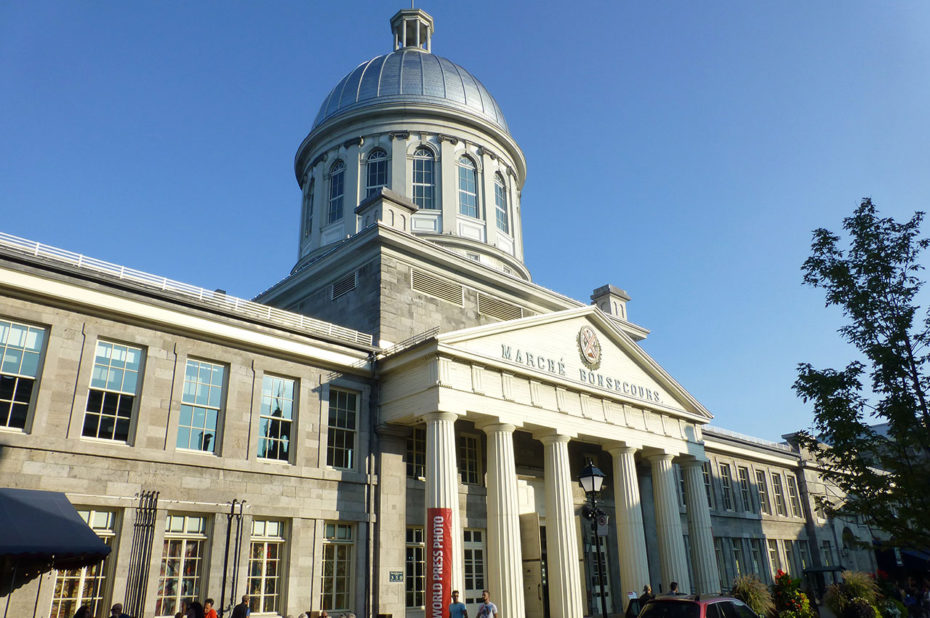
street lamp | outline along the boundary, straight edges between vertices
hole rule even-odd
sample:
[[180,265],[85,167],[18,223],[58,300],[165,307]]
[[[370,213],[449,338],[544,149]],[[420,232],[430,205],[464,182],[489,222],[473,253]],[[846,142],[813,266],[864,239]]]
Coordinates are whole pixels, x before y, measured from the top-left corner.
[[603,618],[607,617],[606,597],[605,593],[606,581],[605,567],[603,565],[598,533],[599,521],[603,519],[603,523],[606,527],[606,516],[597,506],[597,496],[601,489],[605,478],[604,473],[589,460],[586,466],[580,473],[579,481],[590,503],[590,509],[586,509],[585,516],[591,520],[597,561],[598,580],[600,589],[601,606]]

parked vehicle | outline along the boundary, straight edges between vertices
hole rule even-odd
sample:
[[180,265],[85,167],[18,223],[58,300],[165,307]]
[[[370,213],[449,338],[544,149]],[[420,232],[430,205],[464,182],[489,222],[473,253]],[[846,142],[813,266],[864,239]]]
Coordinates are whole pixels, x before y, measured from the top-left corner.
[[667,595],[657,597],[647,602],[639,613],[639,618],[760,618],[749,606],[739,600],[730,597],[691,595]]

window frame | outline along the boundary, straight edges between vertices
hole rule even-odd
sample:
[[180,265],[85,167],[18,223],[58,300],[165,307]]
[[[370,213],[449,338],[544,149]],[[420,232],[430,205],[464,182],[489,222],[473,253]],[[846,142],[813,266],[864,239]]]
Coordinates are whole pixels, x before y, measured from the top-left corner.
[[799,490],[797,480],[793,473],[789,472],[786,476],[788,494],[791,512],[793,517],[803,517],[803,512],[801,506]]
[[329,189],[327,217],[327,222],[331,224],[344,219],[345,176],[346,170],[345,162],[341,159],[337,159],[330,167],[328,175],[329,183]]
[[785,498],[784,485],[782,481],[782,476],[780,472],[771,472],[773,493],[775,501],[775,511],[779,516],[788,517],[787,506]]
[[[112,576],[110,555],[102,561],[93,565],[77,569],[53,570],[52,593],[49,609],[49,618],[70,618],[81,605],[88,605],[90,609],[89,616],[95,616],[102,613],[101,608]],[[77,507],[78,514],[105,544],[113,548],[117,534],[117,514],[114,510]],[[59,595],[67,588],[65,580],[77,580],[75,597]],[[96,525],[95,518],[96,514],[105,514],[107,518],[106,524],[102,526]],[[91,597],[84,596],[88,581],[93,582]],[[59,586],[59,578],[65,578],[63,582]]]
[[370,197],[382,188],[389,188],[390,173],[389,166],[390,159],[386,149],[379,147],[375,147],[365,156],[366,174],[365,198]]
[[[481,602],[481,592],[488,587],[487,578],[487,529],[465,528],[463,532],[463,562],[464,588],[460,597],[461,602],[476,609],[477,604]],[[481,538],[475,541],[476,535]]]
[[[259,405],[259,425],[257,433],[256,454],[257,458],[264,461],[278,461],[290,463],[294,461],[294,430],[296,426],[299,409],[298,395],[300,388],[300,383],[298,379],[271,373],[263,373]],[[290,384],[290,399],[282,398],[282,395],[272,396],[271,403],[278,399],[289,402],[289,418],[284,417],[284,409],[280,419],[276,419],[273,413],[269,415],[265,414],[266,406],[266,384],[269,380],[272,388],[279,382],[283,385]],[[287,434],[285,443],[283,431],[279,431],[277,437],[264,434],[272,429],[275,422],[280,423],[279,428],[283,430],[286,422],[287,426]],[[268,456],[268,448],[266,447],[263,454],[262,446],[267,443],[277,443],[277,456]],[[263,433],[262,424],[267,418],[268,422],[267,429]],[[281,451],[282,445],[284,449],[283,458]]]
[[[99,337],[95,342],[90,374],[81,427],[81,439],[101,440],[112,443],[132,444],[140,400],[141,389],[144,378],[146,356],[146,347],[114,341]],[[127,356],[131,349],[139,353],[138,367],[135,371],[136,377],[134,390],[130,390],[109,388],[111,371],[122,371],[121,387],[129,371],[125,367],[113,370],[113,362],[107,363],[107,378],[103,387],[93,385],[100,367],[98,363],[100,345],[111,345],[111,356],[107,358],[112,360],[112,352],[115,347],[123,348]],[[114,415],[105,414],[107,394],[115,395],[121,404],[124,396],[131,398],[126,426],[126,436],[123,440],[115,437],[116,429],[119,424],[119,403]],[[104,422],[104,417],[113,417],[113,437],[100,436],[100,432]],[[97,422],[97,430],[94,435],[87,435],[88,415],[94,415],[100,417]],[[95,393],[102,393],[99,411],[90,411],[91,399]]]
[[729,463],[718,463],[718,470],[722,492],[724,510],[729,511],[736,511],[735,497],[732,488],[732,477]]
[[[414,150],[412,157],[411,197],[413,201],[422,210],[439,210],[440,206],[436,203],[436,164],[437,158],[435,152],[427,146],[421,145]],[[428,162],[428,169],[418,169],[419,166],[424,166]],[[425,181],[428,174],[429,182]]]
[[426,548],[425,529],[421,526],[407,526],[405,542],[405,609],[425,609],[426,595]]
[[[362,392],[340,387],[330,387],[328,401],[326,459],[326,466],[338,470],[355,470],[357,463],[357,455],[359,447],[359,436],[361,401]],[[340,395],[354,396],[355,400],[354,410],[352,410],[354,427],[338,425],[334,423],[334,418],[338,421],[338,413],[343,412],[347,414],[351,411],[347,407],[343,409],[334,405]],[[351,445],[346,448],[346,440],[341,440],[341,444],[337,446],[335,442],[338,436],[351,436]],[[338,451],[344,451],[344,455],[337,461]],[[345,462],[346,457],[349,465],[337,465]]]
[[[350,605],[354,599],[354,577],[356,553],[356,527],[354,523],[341,521],[323,521],[323,526],[321,559],[319,580],[320,584],[320,609],[331,613],[351,611]],[[346,589],[342,592],[333,589],[327,590],[327,579],[331,579],[334,586],[337,580],[341,580]],[[327,596],[332,603],[339,595],[344,595],[346,606],[342,607],[331,606],[327,601]],[[336,566],[338,560],[347,564],[344,576],[336,576],[337,570]],[[326,561],[333,559],[333,566],[329,571],[333,575],[327,575]],[[348,538],[339,538],[339,531],[348,531]],[[347,555],[339,557],[340,548],[346,549]],[[333,535],[329,530],[329,526],[333,526]]]
[[709,510],[714,510],[715,507],[713,497],[714,493],[713,488],[713,482],[710,460],[704,460],[702,463],[702,473]]
[[312,233],[312,229],[314,210],[315,190],[315,178],[311,177],[309,181],[309,185],[305,196],[304,203],[303,234],[303,238],[306,239],[310,237]]
[[[456,452],[459,474],[459,479],[462,484],[479,486],[483,486],[483,476],[481,452],[481,436],[477,434],[468,432],[462,432],[458,434],[456,441]],[[473,466],[471,467],[472,459],[466,459],[466,456],[472,449],[474,452]],[[473,442],[475,444],[473,449],[466,443]]]
[[742,466],[737,466],[738,482],[743,509],[748,512],[756,512],[754,501],[752,500],[751,487],[751,483],[749,477],[749,471],[748,467]]
[[[189,357],[185,359],[175,445],[176,450],[197,453],[207,453],[217,456],[221,454],[222,431],[225,419],[226,399],[228,391],[229,365],[197,357]],[[193,425],[197,408],[203,409],[205,417],[211,409],[216,415],[213,430],[213,441],[210,449],[194,448],[190,446],[194,430],[200,428]],[[202,384],[208,384],[208,389],[219,388],[218,405],[206,404],[197,401],[196,387]],[[212,382],[206,383],[199,381],[200,373],[204,365],[210,366],[213,373],[218,367],[222,372],[221,381],[218,385]],[[187,400],[189,369],[192,363],[198,363],[200,367],[197,372],[198,382],[193,384],[195,392],[193,400]],[[187,446],[179,446],[182,428],[186,428],[188,432]],[[189,424],[181,424],[185,414],[185,407],[191,408]],[[205,433],[208,428],[205,423],[202,428]]]
[[[286,581],[285,572],[286,544],[287,540],[285,522],[277,519],[253,518],[250,539],[248,565],[246,577],[246,590],[249,596],[249,607],[252,612],[277,614],[280,608]],[[274,594],[267,594],[267,585],[268,581],[274,581]],[[278,530],[277,534],[268,534],[269,524],[275,524]],[[271,546],[275,548],[276,556],[269,559],[268,550]],[[268,566],[273,563],[275,566],[274,575],[267,574]],[[259,558],[255,557],[257,545],[263,550]],[[258,581],[258,593],[253,590],[253,581]],[[253,567],[254,563],[259,566],[257,577],[253,575],[256,571]],[[257,524],[261,524],[263,531],[256,532]],[[271,604],[266,603],[270,598]]]
[[767,477],[765,470],[756,470],[756,475],[757,491],[759,496],[760,510],[761,514],[772,515],[771,504],[768,490]]
[[426,430],[422,427],[413,427],[407,438],[406,443],[405,461],[407,478],[411,478],[421,480],[425,480],[426,462]]
[[503,176],[500,172],[496,172],[494,178],[495,204],[495,218],[498,230],[509,236],[510,234],[510,215],[508,195],[508,188]]
[[[0,385],[12,381],[8,399],[4,396],[0,403],[0,420],[0,429],[26,433],[30,430],[45,360],[51,328],[9,318],[0,318]],[[18,350],[19,361],[15,361],[16,353],[9,355],[11,365],[8,365],[7,354],[10,349],[9,338],[17,327],[25,330],[23,346],[12,346],[14,350]],[[34,375],[21,371],[28,355],[35,355]],[[25,411],[22,418],[22,426],[11,424],[14,408],[21,409],[25,405]],[[17,399],[17,395],[21,395],[20,389],[24,383],[23,380],[30,380],[28,397]],[[36,345],[29,346],[29,340],[33,337],[42,338]],[[12,371],[12,362],[16,362],[16,371]],[[7,327],[4,335],[3,325]]]
[[[204,569],[204,561],[208,559],[207,546],[209,539],[207,533],[208,519],[206,515],[168,512],[165,519],[165,531],[163,543],[163,551],[160,563],[161,567],[155,596],[156,602],[155,616],[159,617],[166,616],[173,616],[180,608],[181,603],[186,600],[196,600],[200,598],[203,587]],[[193,590],[188,595],[184,594],[185,565],[190,560],[196,560]],[[169,596],[162,594],[165,589],[164,583],[172,579],[178,583],[176,595]],[[166,560],[177,558],[179,566],[175,572],[176,576],[170,578],[165,575],[168,571]],[[168,554],[171,541],[180,541],[180,551],[175,555]],[[171,530],[173,518],[183,518],[182,530]],[[198,543],[198,555],[194,556],[188,552],[188,543]],[[202,523],[200,529],[195,531],[190,530],[188,525],[193,520],[198,520]],[[170,611],[159,613],[159,609],[164,609],[162,604],[169,599],[172,604]]]
[[[477,164],[470,156],[463,154],[457,158],[457,179],[458,215],[477,219],[481,218],[481,212],[479,194],[478,169]],[[473,191],[468,190],[470,181],[474,183]],[[464,174],[472,174],[470,178]]]

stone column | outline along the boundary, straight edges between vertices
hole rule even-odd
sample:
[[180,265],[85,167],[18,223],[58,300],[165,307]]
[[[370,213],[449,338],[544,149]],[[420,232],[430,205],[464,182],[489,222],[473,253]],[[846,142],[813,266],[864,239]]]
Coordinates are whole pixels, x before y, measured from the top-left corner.
[[[464,586],[464,558],[462,546],[463,540],[458,492],[459,480],[456,462],[456,446],[454,425],[457,415],[450,412],[435,412],[423,416],[426,423],[426,479],[425,506],[427,510],[431,508],[451,508],[451,540],[452,566],[451,578],[452,588],[462,590]],[[451,590],[443,591],[444,604],[451,598]],[[428,514],[424,521],[429,525]]]
[[583,615],[583,601],[578,550],[578,534],[572,490],[573,486],[568,457],[568,435],[549,435],[539,438],[544,446],[544,465],[548,586],[549,590],[549,605],[552,618],[574,618]]
[[[620,569],[621,593],[634,592],[639,594],[644,586],[650,583],[649,571],[638,480],[634,458],[635,448],[627,446],[616,446],[607,450],[613,459],[613,472],[618,552],[620,559]],[[619,594],[618,598],[625,598],[625,594]]]
[[685,484],[685,497],[688,520],[689,534],[692,551],[692,560],[695,579],[694,592],[701,594],[719,592],[718,574],[713,541],[710,513],[703,479],[702,460],[689,460],[681,462],[681,466]]
[[676,480],[672,463],[673,455],[663,453],[649,457],[652,467],[653,484],[662,582],[662,590],[668,592],[671,581],[678,581],[680,592],[688,592],[690,588],[687,557],[684,545],[677,494]]
[[480,427],[487,433],[487,512],[488,534],[488,583],[492,598],[496,603],[502,616],[522,617],[525,613],[523,591],[522,559],[517,486],[513,445],[514,424],[499,423]]

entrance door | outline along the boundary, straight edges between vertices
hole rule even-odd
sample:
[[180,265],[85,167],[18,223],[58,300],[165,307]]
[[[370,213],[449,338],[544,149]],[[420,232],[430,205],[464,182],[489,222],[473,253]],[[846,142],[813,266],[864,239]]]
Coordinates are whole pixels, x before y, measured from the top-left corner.
[[523,574],[524,594],[526,615],[543,618],[549,618],[548,591],[546,576],[545,545],[544,528],[540,528],[538,512],[520,514],[520,522]]
[[[610,581],[610,569],[607,557],[607,537],[596,537],[587,522],[583,522],[582,527],[585,543],[585,558],[584,563],[586,579],[588,583],[587,589],[588,611],[590,615],[597,615],[601,613],[601,595],[604,595],[608,612],[612,611],[613,602],[612,601]],[[598,574],[598,550],[600,554],[601,560],[600,564],[604,571],[599,578]]]
[[485,531],[481,529],[464,529],[464,563],[465,587],[463,600],[470,616],[476,615],[479,604],[483,602],[482,595],[483,590],[487,587],[485,581]]

